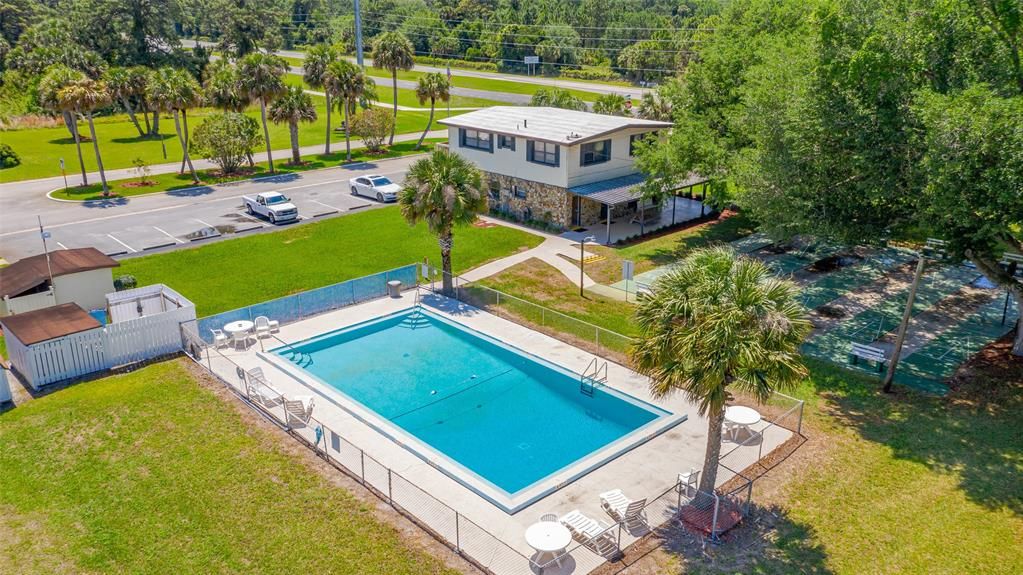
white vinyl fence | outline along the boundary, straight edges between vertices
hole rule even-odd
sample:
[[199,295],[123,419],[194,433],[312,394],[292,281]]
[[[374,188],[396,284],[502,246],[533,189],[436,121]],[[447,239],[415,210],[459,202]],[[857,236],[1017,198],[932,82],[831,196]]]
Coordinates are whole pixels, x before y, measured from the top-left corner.
[[[194,304],[164,286],[148,286],[137,291],[157,287],[157,298],[147,298],[147,301],[160,301],[169,292],[181,300],[175,302],[178,307],[161,306],[162,312],[151,306],[153,314],[117,322],[98,328],[69,335],[26,346],[11,334],[7,343],[12,368],[18,371],[33,388],[81,376],[178,352],[181,348],[180,323],[196,320]],[[117,314],[123,318],[134,314],[136,304],[132,303],[130,315],[125,305],[123,313]],[[132,296],[124,301],[135,301]]]

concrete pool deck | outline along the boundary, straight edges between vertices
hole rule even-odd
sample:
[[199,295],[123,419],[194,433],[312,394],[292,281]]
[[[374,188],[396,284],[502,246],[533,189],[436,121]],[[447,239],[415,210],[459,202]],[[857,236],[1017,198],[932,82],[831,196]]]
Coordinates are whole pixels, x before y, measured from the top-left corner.
[[[231,361],[218,360],[213,352],[210,367],[227,382],[237,382],[236,365],[245,369],[262,368],[272,386],[289,398],[312,395],[317,397],[313,417],[386,467],[457,512],[526,557],[535,557],[535,551],[525,542],[524,531],[546,513],[564,514],[577,509],[592,518],[613,523],[600,506],[599,493],[617,488],[633,499],[653,499],[674,488],[679,473],[701,468],[706,444],[707,422],[681,394],[656,400],[650,396],[647,378],[613,362],[608,361],[608,386],[677,414],[687,414],[687,420],[511,515],[423,460],[332,401],[321,385],[311,379],[301,382],[261,356],[261,346],[258,342],[243,350],[223,348],[218,352]],[[591,353],[473,307],[439,295],[424,292],[419,301],[435,313],[577,373],[583,372],[594,357]],[[290,343],[412,307],[416,300],[415,289],[404,291],[401,297],[373,300],[282,326],[276,337]],[[766,454],[789,439],[792,432],[764,421],[753,428],[763,432],[759,441],[740,447],[726,438],[721,453],[736,450],[729,459],[756,462],[759,453]],[[558,566],[553,564],[543,571],[549,574],[586,574],[603,563],[605,558],[581,546]],[[529,573],[533,569],[526,560],[488,563],[488,557],[476,557],[463,532],[463,549],[497,574]],[[450,517],[428,515],[420,518],[433,530],[454,542]],[[622,549],[648,531],[622,531]],[[722,466],[717,477],[719,486],[735,474]],[[649,527],[654,527],[670,517],[648,516]],[[265,339],[262,345],[267,350],[281,346],[277,340]]]

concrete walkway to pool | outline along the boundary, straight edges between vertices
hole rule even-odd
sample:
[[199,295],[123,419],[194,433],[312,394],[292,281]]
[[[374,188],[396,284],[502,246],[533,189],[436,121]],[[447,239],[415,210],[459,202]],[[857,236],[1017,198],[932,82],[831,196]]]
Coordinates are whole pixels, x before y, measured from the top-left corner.
[[[533,258],[539,259],[550,265],[563,274],[566,278],[575,283],[580,279],[579,268],[560,254],[578,259],[578,242],[558,235],[554,235],[525,226],[494,218],[481,217],[484,221],[530,233],[545,238],[541,244],[533,248],[488,263],[466,272],[459,276],[468,281],[477,281],[497,274],[515,265]],[[587,275],[583,275],[583,285],[585,289],[591,287],[597,283]],[[594,255],[589,252],[584,252],[584,257]]]
[[[239,385],[238,369],[262,368],[272,386],[287,397],[315,396],[314,418],[380,464],[401,476],[390,478],[384,468],[372,467],[377,476],[371,483],[390,490],[392,478],[413,508],[405,508],[435,531],[451,541],[459,537],[464,551],[498,575],[524,575],[537,572],[528,560],[536,554],[525,541],[524,531],[546,513],[564,514],[577,509],[591,518],[613,523],[600,506],[599,493],[618,488],[632,499],[648,498],[664,505],[648,507],[647,526],[620,532],[622,549],[672,517],[678,473],[701,468],[707,436],[707,421],[680,395],[656,400],[649,394],[647,378],[620,365],[608,362],[608,386],[676,414],[685,414],[689,418],[575,480],[551,478],[558,489],[511,515],[439,469],[443,461],[425,461],[366,422],[352,407],[337,400],[337,395],[280,357],[260,352],[283,344],[266,338],[240,351],[226,347],[211,352],[208,366],[224,380]],[[420,299],[430,311],[576,373],[584,372],[594,355],[543,334],[443,296],[422,291]],[[290,343],[413,307],[415,288],[396,298],[380,298],[283,326],[277,336],[281,341]],[[756,441],[740,446],[726,438],[722,452],[735,450],[731,460],[755,462],[759,453],[766,454],[792,437],[791,431],[764,421],[754,426]],[[546,574],[586,574],[602,564],[605,558],[573,542],[560,566],[550,565]],[[457,517],[452,510],[471,522],[476,533],[456,532]],[[734,475],[722,467],[717,478],[719,485]],[[509,547],[497,545],[489,534]],[[370,467],[364,469],[369,482]]]

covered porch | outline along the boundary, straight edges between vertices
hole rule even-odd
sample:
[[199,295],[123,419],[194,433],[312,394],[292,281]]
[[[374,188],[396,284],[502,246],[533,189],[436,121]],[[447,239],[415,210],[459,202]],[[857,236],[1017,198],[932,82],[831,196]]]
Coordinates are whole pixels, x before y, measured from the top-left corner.
[[608,245],[682,223],[701,218],[711,213],[713,209],[705,205],[708,179],[694,174],[670,195],[660,203],[642,197],[641,187],[646,178],[642,173],[625,176],[568,188],[571,198],[573,228],[561,235],[575,241],[592,236],[596,242]]

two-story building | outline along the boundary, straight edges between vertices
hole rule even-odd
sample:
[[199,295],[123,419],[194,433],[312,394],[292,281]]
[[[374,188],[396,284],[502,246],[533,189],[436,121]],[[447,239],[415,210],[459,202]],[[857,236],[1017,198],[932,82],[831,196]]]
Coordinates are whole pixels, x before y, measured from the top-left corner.
[[670,122],[648,120],[545,107],[496,106],[440,120],[449,130],[449,150],[473,162],[483,172],[491,208],[525,219],[544,221],[568,229],[587,227],[603,222],[607,225],[609,238],[611,220],[633,219],[638,211],[645,208],[638,189],[645,179],[635,165],[635,144],[640,139],[672,126]]

